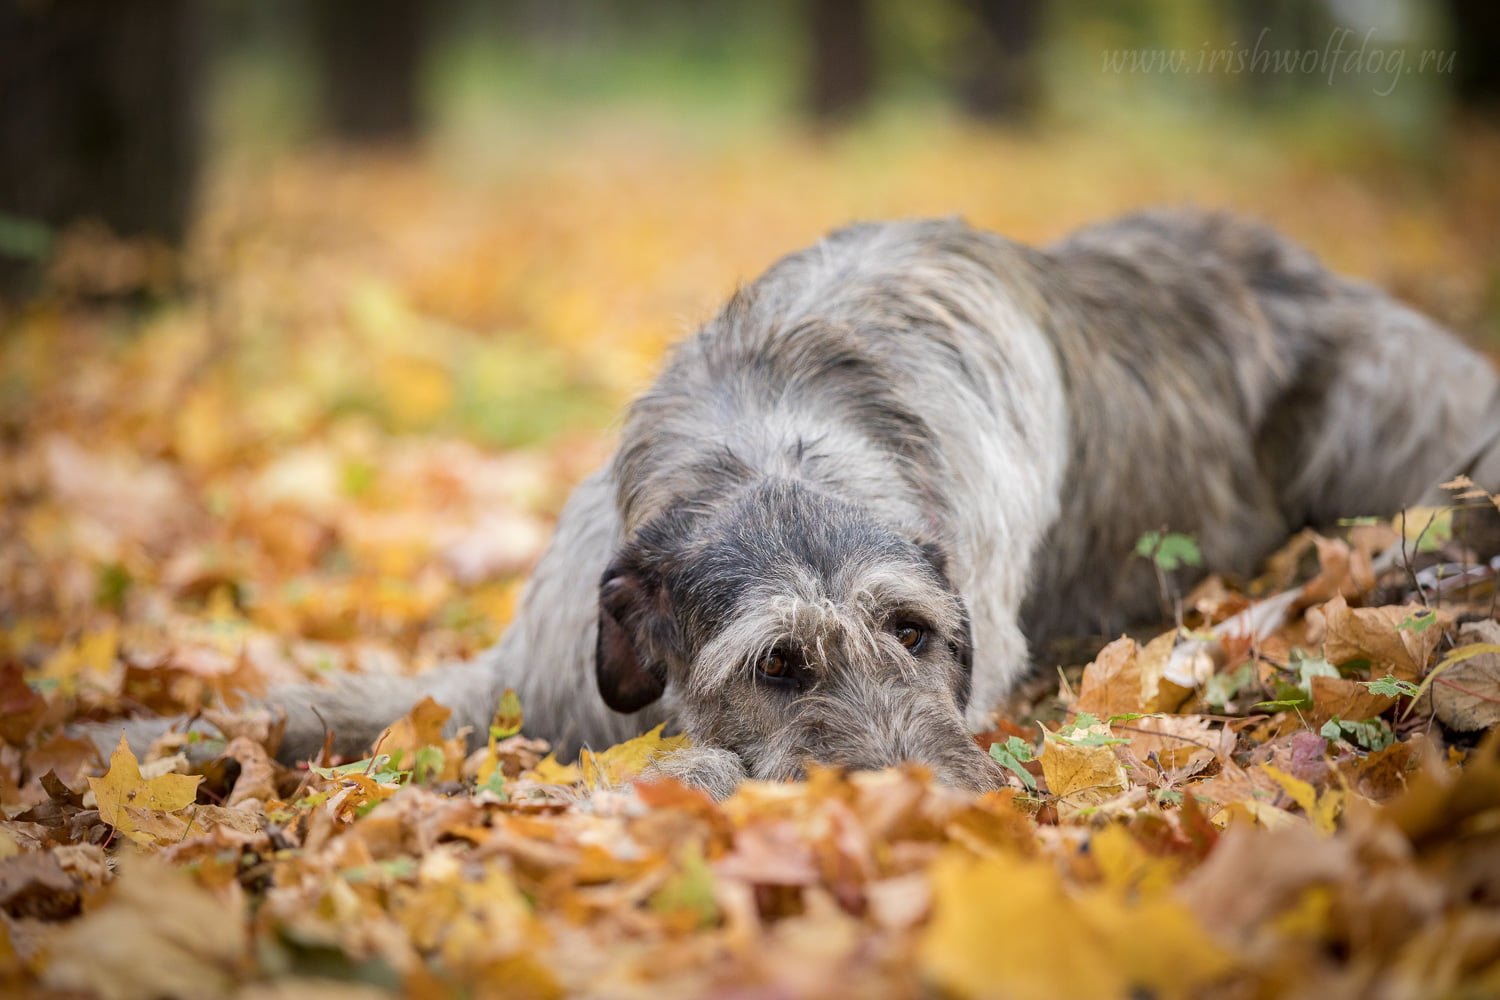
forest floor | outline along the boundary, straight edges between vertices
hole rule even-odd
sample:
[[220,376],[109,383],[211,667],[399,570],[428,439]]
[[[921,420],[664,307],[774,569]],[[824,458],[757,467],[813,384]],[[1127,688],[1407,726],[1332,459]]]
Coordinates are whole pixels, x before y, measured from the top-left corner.
[[[1500,134],[1460,133],[1426,161],[1368,142],[1342,147],[1252,129],[987,133],[940,121],[873,127],[833,140],[780,130],[698,136],[648,120],[519,132],[496,149],[438,148],[421,157],[308,152],[234,158],[215,167],[191,247],[180,259],[83,228],[64,234],[41,295],[0,320],[0,990],[61,997],[530,996],[1476,997],[1500,995],[1500,738],[1500,650],[1492,573],[1460,587],[1428,566],[1469,562],[1433,512],[1293,540],[1256,580],[1209,580],[1184,594],[1171,563],[1195,556],[1183,538],[1156,547],[1165,593],[1194,635],[1278,593],[1298,592],[1283,629],[1174,665],[1175,631],[1097,643],[1022,694],[981,742],[1008,768],[1013,788],[976,798],[938,786],[918,767],[744,787],[726,802],[632,776],[675,742],[654,734],[577,762],[557,761],[524,732],[525,705],[499,704],[486,747],[472,754],[440,733],[445,710],[423,704],[362,760],[274,764],[275,721],[240,706],[239,696],[345,669],[404,674],[481,651],[499,635],[568,489],[607,456],[617,408],[648,382],[666,347],[776,257],[853,218],[955,214],[1022,240],[1046,242],[1085,222],[1157,203],[1234,209],[1277,225],[1340,269],[1380,283],[1485,347],[1500,342]],[[201,715],[225,734],[206,748],[169,735],[146,755],[102,757],[63,726],[150,713]],[[1408,555],[1383,576],[1371,560],[1406,532]]]

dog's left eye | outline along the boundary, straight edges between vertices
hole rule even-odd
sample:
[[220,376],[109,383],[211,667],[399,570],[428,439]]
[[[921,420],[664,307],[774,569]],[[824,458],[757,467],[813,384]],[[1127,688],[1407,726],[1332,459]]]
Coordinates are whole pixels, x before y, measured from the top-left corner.
[[903,623],[895,628],[893,632],[899,643],[910,652],[917,653],[923,645],[926,637],[926,632],[920,626],[910,623]]
[[790,656],[782,650],[778,649],[765,654],[757,663],[757,670],[762,677],[775,682],[790,682],[793,678],[793,666]]

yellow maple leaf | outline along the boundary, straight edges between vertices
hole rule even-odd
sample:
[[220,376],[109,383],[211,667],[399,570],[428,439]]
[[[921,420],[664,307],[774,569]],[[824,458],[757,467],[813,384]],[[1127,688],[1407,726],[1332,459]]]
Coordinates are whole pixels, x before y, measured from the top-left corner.
[[925,973],[947,992],[962,997],[1005,997],[1014,1000],[1051,1000],[1056,997],[1117,997],[1140,993],[1164,997],[1185,996],[1231,969],[1233,959],[1217,946],[1183,905],[1164,892],[1133,903],[1127,893],[1116,888],[1071,891],[1051,862],[1032,860],[1004,852],[978,859],[952,848],[932,865],[933,918],[919,944],[918,956]]
[[596,754],[586,749],[581,754],[580,765],[585,781],[591,786],[620,784],[637,775],[659,754],[671,752],[689,745],[688,736],[666,737],[662,735],[665,722],[648,732]]
[[161,822],[163,814],[177,813],[195,803],[197,788],[203,777],[168,773],[149,779],[145,779],[123,733],[121,739],[111,756],[109,770],[102,778],[90,777],[88,782],[94,793],[102,820],[136,843],[144,845],[178,836],[187,829],[185,822],[179,827],[176,823]]
[[1122,765],[1110,745],[1081,745],[1068,740],[1096,737],[1113,739],[1108,724],[1100,723],[1087,728],[1076,727],[1047,736],[1040,760],[1050,793],[1057,796],[1059,807],[1066,814],[1101,803],[1128,789],[1129,781]]
[[574,784],[583,780],[583,773],[577,764],[562,765],[557,761],[554,753],[550,753],[533,768],[521,776],[540,783],[565,785]]

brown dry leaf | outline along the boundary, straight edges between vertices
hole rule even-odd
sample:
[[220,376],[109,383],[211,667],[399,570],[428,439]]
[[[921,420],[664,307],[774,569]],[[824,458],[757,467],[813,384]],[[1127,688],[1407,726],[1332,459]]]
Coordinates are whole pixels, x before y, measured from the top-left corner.
[[72,786],[81,785],[86,773],[95,769],[100,763],[99,750],[91,740],[70,737],[60,730],[40,745],[26,752],[24,758],[27,768],[34,774],[54,773],[65,785]]
[[0,859],[0,911],[14,918],[49,920],[63,919],[76,913],[80,904],[80,882],[65,870],[52,852],[26,852]]
[[1336,596],[1354,597],[1373,589],[1375,580],[1370,550],[1362,546],[1353,547],[1339,540],[1313,535],[1312,540],[1317,550],[1320,567],[1319,573],[1304,586],[1302,604],[1315,604],[1324,602]]
[[1339,763],[1340,769],[1357,794],[1376,802],[1383,802],[1405,791],[1407,786],[1408,774],[1420,753],[1419,737],[1395,743],[1381,750],[1372,752],[1363,758],[1347,758]]
[[[1340,595],[1323,605],[1321,611],[1324,621],[1324,656],[1331,664],[1340,665],[1357,660],[1371,661],[1372,676],[1382,676],[1388,671],[1399,679],[1415,682],[1420,679],[1452,616],[1441,610],[1431,611],[1416,605],[1351,609]],[[1422,618],[1434,613],[1438,619],[1423,626]]]
[[1219,574],[1210,574],[1193,587],[1184,600],[1184,605],[1196,611],[1208,625],[1214,625],[1247,609],[1251,604],[1244,595],[1230,588]]
[[1142,648],[1133,639],[1123,636],[1107,645],[1085,670],[1075,710],[1104,719],[1142,712],[1171,712],[1181,706],[1200,681],[1195,677],[1168,678],[1166,672],[1177,636],[1174,631],[1156,636]]
[[1344,721],[1352,722],[1365,720],[1380,715],[1396,702],[1392,696],[1373,694],[1365,684],[1349,679],[1314,675],[1311,682],[1313,704],[1312,719],[1314,726],[1320,726],[1335,716]]
[[1270,922],[1274,916],[1293,907],[1309,886],[1335,886],[1351,878],[1358,869],[1351,845],[1343,840],[1324,837],[1301,822],[1277,829],[1262,830],[1233,824],[1206,861],[1179,884],[1174,894],[1194,912],[1204,927],[1229,941],[1246,936]]
[[1489,733],[1460,768],[1439,762],[1436,754],[1429,754],[1422,767],[1410,775],[1406,793],[1385,806],[1381,816],[1399,828],[1406,837],[1415,843],[1431,837],[1444,838],[1453,836],[1471,823],[1477,828],[1500,820],[1500,728]]
[[77,920],[59,927],[48,939],[46,964],[41,973],[42,982],[53,989],[82,991],[110,1000],[150,1000],[163,996],[214,998],[228,996],[242,977],[247,962],[248,934],[238,896],[219,897],[199,887],[184,873],[145,858],[127,856],[121,859],[121,875],[102,904]]
[[25,682],[22,669],[18,663],[7,662],[0,666],[0,739],[19,746],[24,744],[47,709],[46,702]]
[[1175,779],[1180,780],[1203,769],[1220,753],[1221,737],[1211,720],[1198,716],[1147,716],[1114,726],[1119,735],[1130,738],[1128,750],[1133,757],[1144,763],[1153,760],[1162,768],[1175,774]]
[[1224,806],[1241,802],[1269,802],[1275,799],[1281,787],[1260,768],[1242,768],[1231,760],[1221,760],[1219,773],[1209,779],[1191,786],[1195,793],[1203,795]]
[[[1454,663],[1433,679],[1430,690],[1431,704],[1439,719],[1451,729],[1461,732],[1470,732],[1494,728],[1500,721],[1500,653],[1486,650]],[[1459,646],[1488,646],[1500,648],[1500,622],[1485,620],[1466,624],[1459,629]],[[1456,649],[1450,657],[1461,652]]]
[[148,779],[142,776],[139,764],[123,735],[111,757],[109,770],[104,777],[87,779],[96,799],[101,819],[138,844],[146,845],[158,840],[167,841],[180,837],[186,828],[186,818],[172,815],[193,805],[202,776],[167,773]]
[[713,865],[714,873],[720,877],[754,884],[777,885],[812,885],[820,881],[811,845],[805,842],[798,829],[789,822],[756,823],[735,835],[734,850]]
[[422,699],[406,716],[392,725],[382,745],[382,750],[404,750],[409,752],[438,743],[441,739],[442,730],[451,714],[451,710],[439,704],[429,696]]
[[1084,670],[1075,711],[1091,713],[1097,718],[1106,720],[1115,716],[1142,712],[1141,676],[1135,640],[1122,636],[1108,644]]
[[1172,653],[1178,642],[1178,632],[1170,631],[1156,636],[1141,649],[1138,655],[1141,673],[1141,698],[1144,711],[1154,713],[1175,713],[1214,672],[1213,658],[1201,651],[1176,667],[1171,666]]
[[231,740],[225,748],[222,756],[238,761],[241,771],[224,805],[232,809],[253,800],[262,804],[277,798],[274,765],[262,746],[242,736]]

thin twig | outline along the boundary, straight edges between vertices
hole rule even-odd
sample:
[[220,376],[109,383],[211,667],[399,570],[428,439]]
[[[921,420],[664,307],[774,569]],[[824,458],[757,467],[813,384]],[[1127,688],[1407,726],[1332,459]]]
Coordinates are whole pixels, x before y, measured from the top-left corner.
[[1400,513],[1401,524],[1400,537],[1402,564],[1419,599],[1425,608],[1429,606],[1424,590],[1416,574],[1407,550],[1406,510],[1404,508]]

